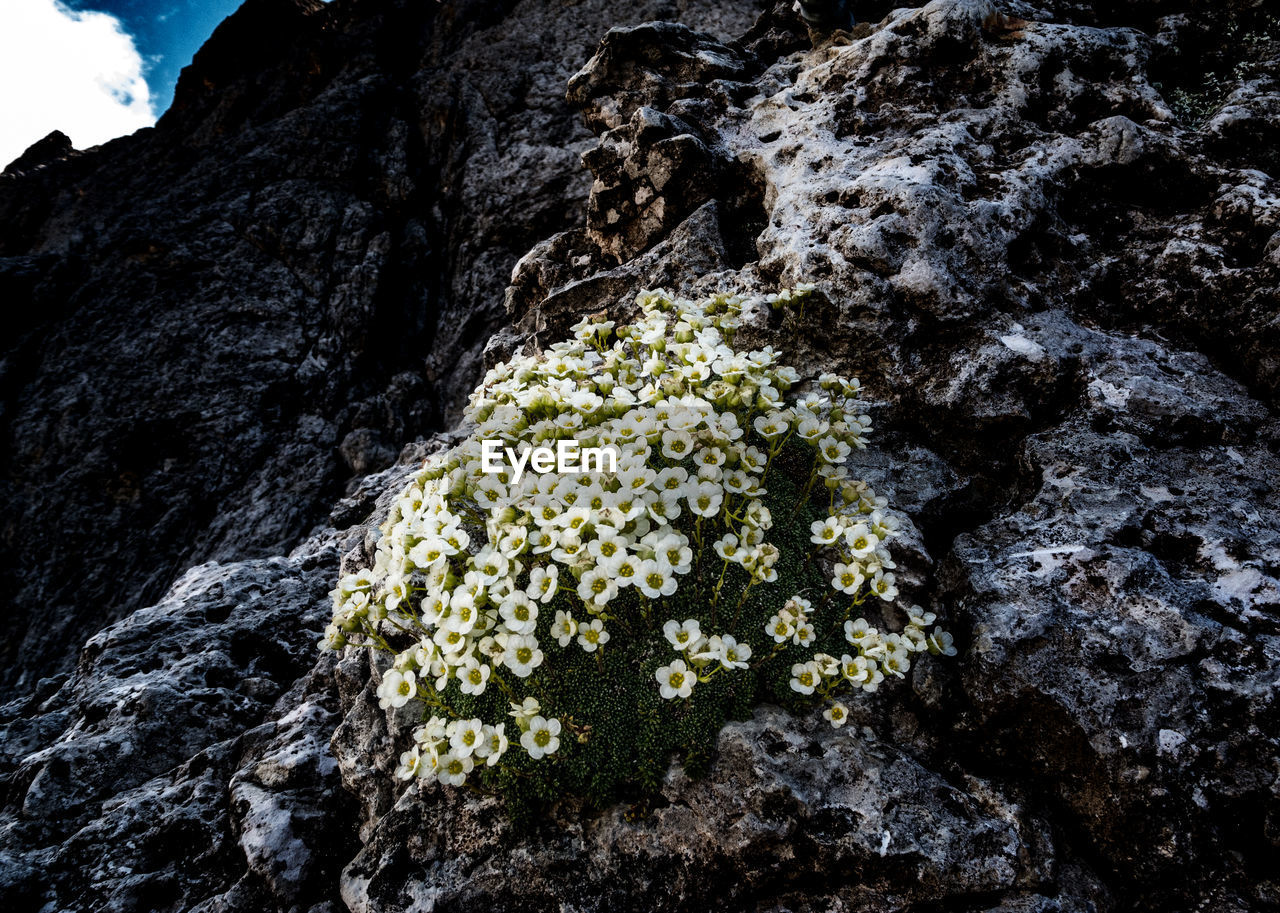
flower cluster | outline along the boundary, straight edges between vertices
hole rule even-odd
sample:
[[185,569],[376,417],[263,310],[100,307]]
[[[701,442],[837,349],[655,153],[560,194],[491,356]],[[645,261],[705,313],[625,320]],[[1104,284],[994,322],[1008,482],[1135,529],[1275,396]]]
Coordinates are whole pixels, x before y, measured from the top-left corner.
[[[804,695],[816,694],[827,699],[843,685],[872,693],[889,676],[903,678],[911,665],[910,654],[928,651],[936,655],[956,655],[951,635],[936,627],[931,635],[924,629],[935,620],[935,615],[913,605],[904,632],[882,634],[863,618],[845,621],[843,627],[845,640],[855,653],[846,652],[838,658],[829,653],[817,652],[809,660],[791,665],[790,689]],[[812,636],[812,627],[808,620],[809,602],[799,597],[795,597],[766,624],[766,632],[779,644],[790,639],[798,643],[808,642]],[[837,701],[833,701],[824,715],[835,729],[847,721],[848,707]]]
[[[635,321],[584,320],[573,327],[574,338],[493,368],[469,400],[466,419],[474,428],[464,442],[427,460],[395,502],[381,532],[372,569],[343,577],[334,593],[334,616],[321,645],[334,650],[352,642],[394,655],[377,694],[385,709],[420,701],[432,718],[417,728],[396,774],[458,786],[487,769],[527,779],[534,763],[563,759],[562,733],[581,755],[615,737],[599,756],[616,759],[634,735],[603,716],[631,700],[639,710],[693,698],[695,685],[716,705],[701,733],[755,689],[732,678],[790,671],[789,689],[833,701],[825,715],[838,728],[848,713],[833,697],[842,686],[872,690],[888,676],[902,677],[914,652],[955,653],[945,632],[925,633],[934,616],[913,607],[903,632],[882,634],[851,614],[872,596],[887,606],[898,596],[889,545],[900,527],[883,499],[849,470],[872,424],[858,403],[859,382],[827,373],[809,393],[786,400],[801,378],[772,349],[738,352],[732,342],[746,308],[804,302],[812,289],[803,286],[759,301],[724,294],[691,302],[661,290],[640,293]],[[484,441],[498,441],[511,453],[568,441],[617,455],[613,472],[485,471]],[[783,584],[823,594],[775,602],[764,585]],[[847,651],[839,658],[820,649],[842,622]],[[495,716],[510,706],[520,733],[518,741]],[[661,611],[683,597],[684,621]],[[594,679],[598,694],[575,684]]]

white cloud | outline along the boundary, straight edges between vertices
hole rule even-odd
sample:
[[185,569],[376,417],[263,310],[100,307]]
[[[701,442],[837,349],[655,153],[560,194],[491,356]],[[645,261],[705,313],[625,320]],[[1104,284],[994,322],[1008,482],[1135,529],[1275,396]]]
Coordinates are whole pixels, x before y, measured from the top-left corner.
[[33,143],[57,128],[67,134],[77,148],[84,148],[155,123],[150,94],[143,76],[144,65],[131,36],[124,31],[118,19],[103,12],[74,12],[55,0],[0,0],[0,170]]

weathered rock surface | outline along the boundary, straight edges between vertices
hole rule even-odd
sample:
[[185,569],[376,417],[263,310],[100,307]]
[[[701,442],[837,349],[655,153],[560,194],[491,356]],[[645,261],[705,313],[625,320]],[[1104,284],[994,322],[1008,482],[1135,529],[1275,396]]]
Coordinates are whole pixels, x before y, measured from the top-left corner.
[[[337,3],[325,10],[263,1],[246,8],[297,39],[261,43],[227,31],[251,67],[203,51],[174,110],[153,132],[66,160],[43,152],[0,182],[5,219],[0,277],[38,309],[5,365],[5,418],[11,439],[9,555],[48,606],[12,667],[22,686],[3,714],[0,890],[15,909],[206,910],[881,910],[1048,911],[1280,909],[1274,861],[1280,849],[1280,427],[1274,414],[1280,376],[1280,28],[1261,2],[1097,4],[944,0],[893,12],[868,5],[848,43],[812,50],[798,17],[780,5],[748,29],[738,6],[643,12],[620,24],[605,4],[448,7],[433,18],[390,3]],[[380,673],[362,656],[317,659],[312,651],[337,567],[367,560],[373,524],[403,468],[364,478],[327,515],[347,476],[383,467],[402,440],[443,423],[485,359],[558,338],[583,312],[624,312],[640,286],[761,289],[802,280],[819,285],[803,316],[760,315],[742,337],[783,347],[802,373],[856,372],[874,403],[877,444],[862,457],[866,476],[907,515],[904,589],[948,618],[963,651],[955,661],[917,664],[909,684],[857,704],[855,725],[839,733],[766,707],[725,729],[710,773],[691,781],[676,764],[650,807],[588,813],[567,801],[526,832],[511,828],[496,801],[401,787],[389,777],[402,737],[372,696]],[[178,435],[189,463],[154,464],[135,498],[101,514],[84,493],[124,462],[98,441],[139,427],[139,451],[166,453],[149,421],[186,384],[210,412]],[[257,321],[177,333],[176,322],[259,307]],[[52,644],[118,616],[63,670]],[[276,371],[313,378],[285,397],[254,399]],[[1174,101],[1196,91],[1216,109],[1194,124]],[[243,242],[217,216],[238,199],[252,238]],[[155,345],[167,336],[200,339],[200,360]],[[88,358],[87,327],[116,354],[67,369]],[[180,287],[185,311],[137,291]],[[147,256],[124,241],[154,235],[171,245]],[[564,87],[597,140],[566,120]],[[1211,99],[1198,82],[1207,72],[1233,74]],[[140,344],[163,369],[132,369]],[[80,590],[116,600],[75,610]]]
[[[478,905],[501,909],[694,910],[713,896],[727,909],[759,908],[806,909],[833,895],[857,908],[882,909],[985,893],[1033,893],[1048,880],[1049,832],[976,779],[955,786],[894,747],[864,736],[833,732],[823,719],[800,721],[775,708],[763,708],[751,722],[729,726],[720,739],[717,762],[710,776],[692,782],[674,767],[652,812],[637,820],[621,805],[600,816],[565,817],[529,833],[514,833],[496,800],[464,801],[438,788],[425,798],[408,792],[379,821],[372,838],[344,873],[343,898],[352,910],[398,910],[429,896],[440,910]],[[339,753],[358,748],[339,737]],[[356,750],[350,767],[368,756]]]

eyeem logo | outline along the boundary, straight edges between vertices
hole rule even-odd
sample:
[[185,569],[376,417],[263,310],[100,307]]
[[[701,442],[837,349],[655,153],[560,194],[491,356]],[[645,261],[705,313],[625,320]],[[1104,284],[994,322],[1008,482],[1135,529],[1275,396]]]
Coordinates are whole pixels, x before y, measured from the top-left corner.
[[487,439],[482,442],[481,465],[482,471],[487,474],[501,473],[509,464],[513,471],[512,484],[518,484],[524,473],[526,465],[531,471],[541,474],[550,472],[565,473],[580,473],[589,472],[617,474],[617,450],[612,447],[581,447],[576,440],[564,439],[557,441],[555,449],[548,447],[525,447],[517,452],[499,440]]

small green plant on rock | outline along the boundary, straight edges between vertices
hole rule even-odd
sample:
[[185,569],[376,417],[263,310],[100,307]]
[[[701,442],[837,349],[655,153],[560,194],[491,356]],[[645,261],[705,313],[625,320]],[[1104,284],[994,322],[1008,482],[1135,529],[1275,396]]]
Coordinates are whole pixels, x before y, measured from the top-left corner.
[[[477,787],[528,803],[574,793],[602,804],[631,789],[655,789],[673,752],[695,767],[709,759],[725,720],[745,717],[757,702],[823,701],[826,719],[838,729],[849,716],[843,697],[902,676],[924,652],[953,655],[951,640],[919,606],[908,609],[901,631],[881,632],[864,618],[867,600],[888,608],[898,596],[889,546],[900,526],[884,500],[848,471],[870,428],[855,380],[824,374],[813,392],[788,400],[799,379],[774,350],[737,351],[732,344],[746,301],[730,294],[689,301],[659,290],[639,294],[640,318],[628,325],[586,320],[573,327],[575,338],[536,355],[520,355],[490,371],[470,399],[466,418],[475,428],[464,442],[427,460],[398,498],[383,526],[372,569],[344,577],[333,593],[335,614],[321,645],[331,650],[354,644],[393,655],[378,692],[383,708],[421,704],[422,719],[395,775]],[[527,456],[564,440],[613,455],[615,466],[587,472]],[[811,292],[804,286],[764,299],[774,305],[799,307]]]
[[1216,61],[1201,68],[1191,67],[1180,73],[1183,84],[1166,86],[1158,82],[1153,85],[1164,94],[1171,110],[1180,123],[1199,130],[1216,114],[1238,86],[1265,73],[1264,61],[1274,58],[1280,42],[1280,17],[1272,14],[1254,15],[1249,26],[1231,17],[1221,29],[1218,39],[1221,45]]

